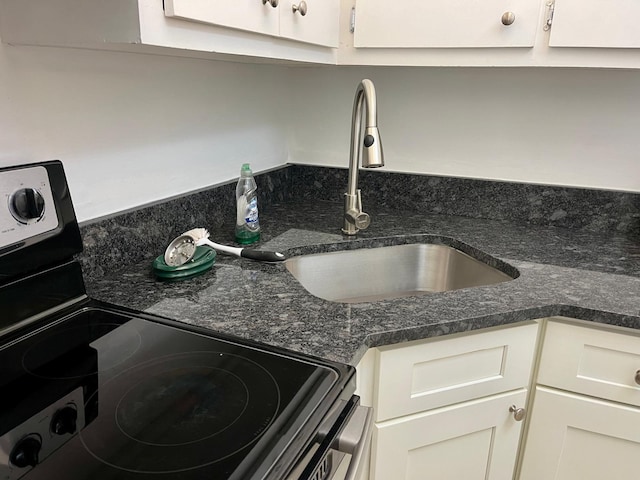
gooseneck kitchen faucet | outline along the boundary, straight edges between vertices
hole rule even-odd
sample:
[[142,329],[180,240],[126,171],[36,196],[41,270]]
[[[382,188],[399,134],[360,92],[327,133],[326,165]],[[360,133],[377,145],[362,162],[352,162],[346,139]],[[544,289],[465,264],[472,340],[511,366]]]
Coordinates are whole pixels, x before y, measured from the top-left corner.
[[[377,104],[375,88],[373,82],[368,79],[363,79],[359,84],[356,90],[352,116],[351,145],[349,168],[349,174],[347,191],[344,195],[344,219],[342,232],[347,235],[355,235],[359,230],[366,229],[371,221],[369,215],[362,211],[361,191],[357,188],[358,184],[358,175],[359,163],[364,168],[375,168],[384,166],[383,151],[377,124]],[[362,126],[363,110],[366,106],[366,123],[364,129],[364,140],[362,136]]]

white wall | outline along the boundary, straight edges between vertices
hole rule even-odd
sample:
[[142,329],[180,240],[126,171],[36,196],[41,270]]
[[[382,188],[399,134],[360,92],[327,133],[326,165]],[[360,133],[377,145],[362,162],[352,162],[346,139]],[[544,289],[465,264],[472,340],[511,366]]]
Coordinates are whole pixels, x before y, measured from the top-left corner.
[[322,67],[291,68],[282,66],[251,65],[180,58],[97,51],[0,45],[0,166],[56,158],[64,161],[79,220],[84,221],[237,178],[240,163],[249,161],[257,172],[292,162],[347,167],[352,96],[360,78],[372,77],[378,90],[380,123],[388,170],[640,191],[640,71],[528,69],[477,69]]
[[634,191],[640,192],[640,71],[577,69],[434,68],[366,67],[331,68],[292,71],[291,76],[299,87],[291,122],[290,158],[292,162],[346,167],[348,163],[351,112],[355,88],[361,78],[372,78],[377,89],[379,125],[383,141],[387,170],[407,172]]
[[79,220],[83,221],[226,181],[238,176],[241,164],[249,161],[256,172],[282,165],[287,161],[286,111],[281,107],[286,98],[287,70],[279,67],[216,62],[170,57],[96,51],[0,45],[0,166],[59,158],[64,163]]

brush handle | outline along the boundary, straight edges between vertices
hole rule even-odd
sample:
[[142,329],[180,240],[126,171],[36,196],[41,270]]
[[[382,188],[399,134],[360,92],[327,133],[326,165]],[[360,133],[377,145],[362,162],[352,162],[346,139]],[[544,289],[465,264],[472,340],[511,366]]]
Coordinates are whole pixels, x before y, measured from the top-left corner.
[[258,261],[274,263],[272,262],[280,262],[286,260],[285,255],[279,252],[265,251],[256,250],[243,248],[240,253],[242,257]]
[[211,241],[207,237],[201,238],[196,242],[196,245],[206,245],[220,252],[222,252],[237,256],[241,256],[242,248],[229,246],[216,243]]
[[280,262],[286,260],[286,256],[284,254],[277,252],[256,250],[237,247],[233,247],[219,244],[211,241],[206,238],[202,238],[196,242],[196,245],[207,245],[216,250],[222,252],[241,257],[258,261],[274,263],[275,262]]

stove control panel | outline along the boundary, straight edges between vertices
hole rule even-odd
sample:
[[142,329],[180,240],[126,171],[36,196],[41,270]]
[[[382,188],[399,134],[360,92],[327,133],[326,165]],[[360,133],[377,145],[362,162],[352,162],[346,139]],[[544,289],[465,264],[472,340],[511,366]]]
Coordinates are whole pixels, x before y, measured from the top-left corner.
[[30,167],[0,171],[0,249],[23,241],[29,238],[57,229],[60,225],[47,169],[42,166],[32,166]]
[[75,436],[85,425],[83,387],[78,387],[50,405],[31,418],[0,437],[0,480],[17,480],[23,476]]

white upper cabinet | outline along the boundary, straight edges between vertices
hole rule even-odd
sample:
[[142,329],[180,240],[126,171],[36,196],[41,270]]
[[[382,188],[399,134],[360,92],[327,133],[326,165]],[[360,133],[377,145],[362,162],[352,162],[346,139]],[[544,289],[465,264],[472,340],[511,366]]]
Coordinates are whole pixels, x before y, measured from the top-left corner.
[[340,0],[302,0],[298,3],[287,0],[272,1],[252,0],[0,0],[0,35],[4,43],[19,45],[45,45],[117,50],[219,59],[225,59],[232,55],[248,58],[270,59],[309,63],[336,64],[339,26]]
[[233,56],[250,61],[296,62],[337,65],[390,66],[473,66],[640,68],[640,0],[611,0],[605,3],[594,0],[432,0],[172,0],[0,0],[0,37],[5,44],[63,46],[221,59]]
[[339,22],[340,0],[280,0],[280,36],[298,41],[337,48],[339,43]]
[[605,2],[594,0],[555,0],[555,4],[549,46],[554,47],[620,48],[640,48],[640,2],[636,0],[613,0]]
[[428,0],[406,0],[391,2],[384,0],[356,0],[356,10],[357,14],[354,44],[355,48],[451,48],[533,47],[539,18],[540,4],[539,0],[486,0],[481,1],[459,0],[436,1]]
[[640,2],[636,0],[612,0],[608,2],[588,0],[399,0],[392,2],[381,0],[343,0],[341,14],[342,26],[338,63],[352,65],[411,66],[513,66],[521,67],[538,66],[560,67],[640,68],[640,29],[637,25],[640,14]]
[[227,27],[299,41],[334,48],[338,47],[339,21],[339,0],[220,0],[212,2],[211,0],[165,0],[165,16]]
[[239,29],[263,34],[274,35],[279,35],[279,10],[268,2],[264,5],[261,0],[164,0],[165,16],[178,18]]

